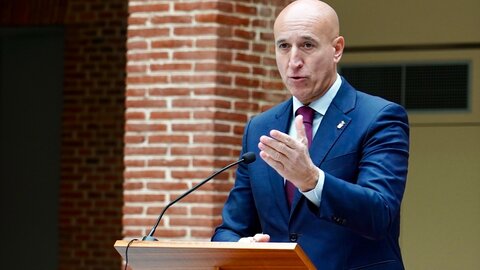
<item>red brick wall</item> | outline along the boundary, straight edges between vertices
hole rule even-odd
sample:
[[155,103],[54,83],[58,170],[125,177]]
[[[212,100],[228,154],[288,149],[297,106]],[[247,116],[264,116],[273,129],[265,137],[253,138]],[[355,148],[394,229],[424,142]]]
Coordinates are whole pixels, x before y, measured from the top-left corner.
[[[253,115],[284,99],[286,94],[276,69],[272,33],[273,21],[279,7],[290,1],[246,1],[151,1],[130,0],[128,26],[125,155],[123,227],[125,238],[138,238],[147,234],[165,205],[221,167],[236,160],[239,154],[244,123]],[[224,200],[233,183],[234,170],[230,170],[196,191],[168,210],[154,236],[164,239],[209,239],[215,226],[221,222],[220,215]]]
[[113,247],[115,240],[122,238],[122,215],[123,193],[122,189],[123,175],[123,150],[125,83],[127,4],[126,0],[68,0],[66,6],[65,23],[65,63],[62,126],[60,208],[59,234],[60,242],[60,254],[59,269],[120,269],[121,265],[120,257]]

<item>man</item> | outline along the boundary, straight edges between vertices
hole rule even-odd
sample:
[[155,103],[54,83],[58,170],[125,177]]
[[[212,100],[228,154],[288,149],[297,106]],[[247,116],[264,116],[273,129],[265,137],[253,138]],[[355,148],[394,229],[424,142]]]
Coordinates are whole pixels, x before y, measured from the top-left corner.
[[[225,204],[222,216],[224,221],[215,231],[211,241],[298,242],[318,269],[387,269],[392,270],[404,268],[398,243],[400,218],[400,207],[406,183],[409,143],[409,130],[406,112],[402,107],[382,99],[357,91],[343,78],[337,74],[337,66],[344,50],[344,38],[339,35],[339,23],[335,11],[325,3],[315,0],[298,0],[287,6],[278,16],[274,25],[277,65],[283,81],[293,97],[250,120],[245,128],[242,153],[253,151],[262,158],[248,165],[240,165],[237,170],[235,184]],[[312,111],[313,115],[294,115],[299,107],[301,111]]]

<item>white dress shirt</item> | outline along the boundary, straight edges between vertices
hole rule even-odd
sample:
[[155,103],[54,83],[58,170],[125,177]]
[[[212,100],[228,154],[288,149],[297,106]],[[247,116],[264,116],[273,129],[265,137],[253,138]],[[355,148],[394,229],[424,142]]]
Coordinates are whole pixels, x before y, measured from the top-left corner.
[[[315,112],[312,128],[312,138],[314,138],[316,133],[325,114],[327,110],[338,91],[340,87],[342,82],[341,77],[337,74],[336,80],[331,87],[323,96],[316,100],[310,103],[309,105]],[[325,177],[324,172],[318,167],[319,175],[316,187],[311,190],[306,192],[302,192],[302,194],[318,207],[320,206],[321,198]],[[296,109],[297,110],[299,107],[304,106],[297,98],[293,97],[293,115],[288,134],[294,138],[296,138],[297,134],[294,123]]]

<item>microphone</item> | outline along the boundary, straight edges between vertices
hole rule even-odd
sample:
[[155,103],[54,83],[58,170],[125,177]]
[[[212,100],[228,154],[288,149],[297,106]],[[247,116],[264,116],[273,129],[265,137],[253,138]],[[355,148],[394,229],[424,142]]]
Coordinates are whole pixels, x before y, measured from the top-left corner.
[[163,210],[159,216],[155,224],[148,235],[143,237],[141,241],[159,241],[152,236],[155,233],[156,229],[160,222],[164,214],[168,208],[185,197],[216,176],[226,170],[238,164],[243,162],[247,164],[251,163],[256,160],[256,155],[252,152],[247,152],[241,156],[239,160],[228,165],[216,172],[192,188],[188,190],[183,194],[168,204]]

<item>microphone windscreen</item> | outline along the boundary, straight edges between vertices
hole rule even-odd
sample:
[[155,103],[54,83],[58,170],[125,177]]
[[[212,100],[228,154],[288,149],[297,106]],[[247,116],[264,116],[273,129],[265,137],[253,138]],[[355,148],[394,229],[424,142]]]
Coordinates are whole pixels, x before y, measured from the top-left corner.
[[244,154],[243,154],[241,158],[242,160],[243,158],[243,162],[245,162],[247,164],[251,163],[256,160],[256,157],[254,153],[252,152],[248,152]]

